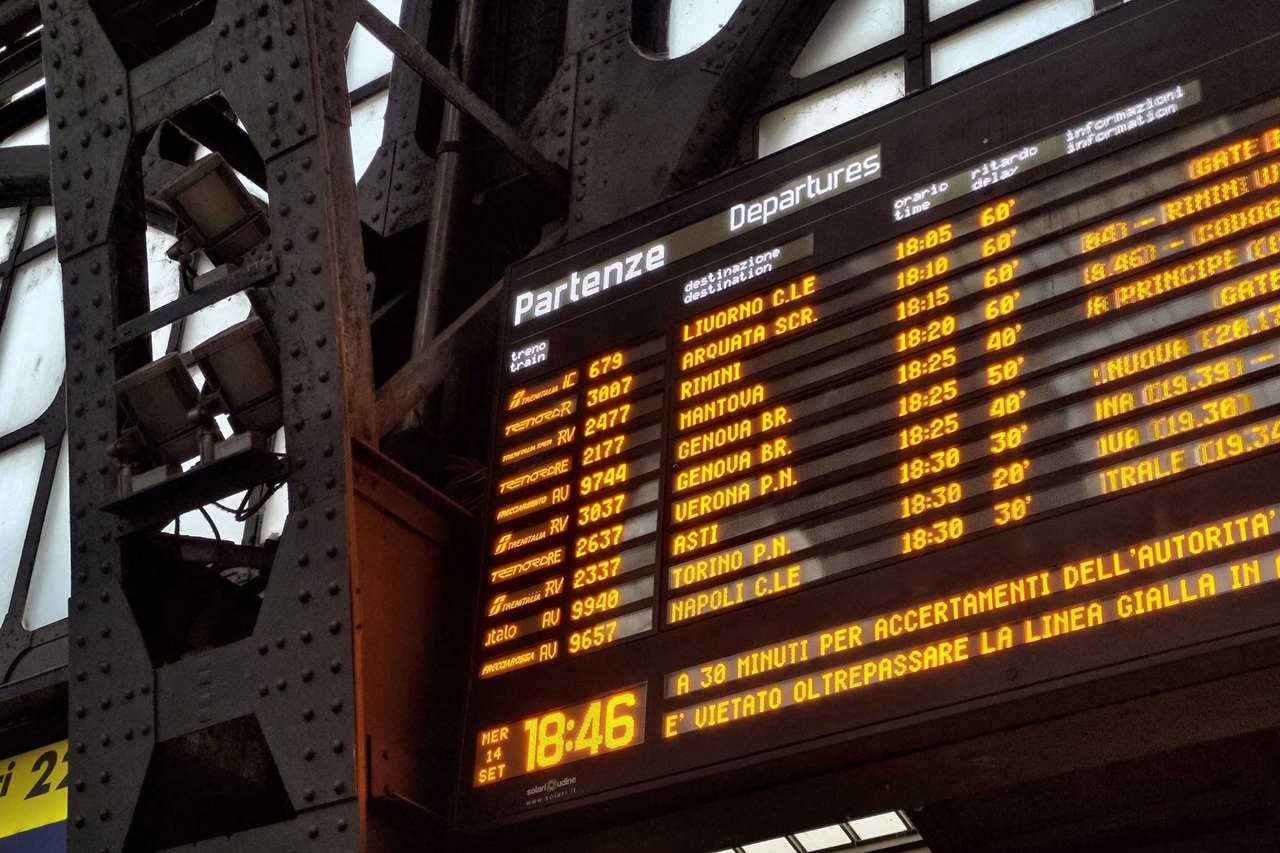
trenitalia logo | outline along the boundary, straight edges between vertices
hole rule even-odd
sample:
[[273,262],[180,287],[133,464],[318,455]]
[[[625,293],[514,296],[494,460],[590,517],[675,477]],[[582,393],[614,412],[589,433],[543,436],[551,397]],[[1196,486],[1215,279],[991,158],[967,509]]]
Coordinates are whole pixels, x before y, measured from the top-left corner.
[[571,272],[567,278],[546,286],[516,293],[512,306],[511,323],[515,326],[548,316],[564,308],[616,288],[627,286],[629,291],[636,290],[634,283],[677,260],[685,258],[728,239],[842,194],[879,177],[881,173],[880,149],[878,145],[789,181],[764,196],[731,205],[724,213],[697,222],[643,246],[586,269]]

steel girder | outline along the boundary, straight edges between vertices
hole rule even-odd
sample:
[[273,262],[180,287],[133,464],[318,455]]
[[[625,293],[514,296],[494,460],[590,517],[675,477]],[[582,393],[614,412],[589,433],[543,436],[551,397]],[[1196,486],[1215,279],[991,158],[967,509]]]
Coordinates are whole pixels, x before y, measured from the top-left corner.
[[[356,742],[350,567],[351,438],[372,438],[372,392],[363,266],[348,134],[350,116],[342,57],[354,22],[347,5],[329,0],[220,0],[213,24],[136,68],[126,70],[87,0],[42,0],[44,55],[51,133],[53,195],[58,215],[66,320],[70,452],[72,564],[70,739],[73,746],[69,851],[122,851],[159,742],[250,715],[257,719],[296,818],[199,845],[210,849],[357,850],[362,745]],[[270,243],[280,270],[272,286],[285,404],[291,507],[252,637],[161,666],[153,661],[121,576],[129,571],[126,522],[102,510],[116,495],[115,467],[106,456],[121,430],[112,383],[147,359],[144,343],[113,348],[116,326],[147,311],[141,155],[158,122],[219,91],[226,95],[265,162],[270,194]]]
[[786,56],[795,57],[831,4],[798,0],[745,0],[720,32],[699,49],[676,59],[657,59],[636,46],[630,33],[636,0],[570,0],[565,57],[558,76],[523,126],[546,157],[571,169],[570,238],[606,225],[733,166],[739,133],[770,75]]
[[[566,224],[557,239],[570,239],[623,218],[755,155],[738,151],[744,125],[762,103],[794,95],[777,81],[778,68],[790,66],[824,16],[832,0],[745,0],[716,38],[686,56],[665,60],[646,54],[635,42],[632,23],[648,15],[637,7],[647,0],[568,0],[564,55],[541,99],[521,124],[522,132],[548,160],[569,172],[571,195]],[[362,183],[362,216],[366,224],[388,235],[423,221],[426,213],[422,189],[430,184],[432,161],[418,149],[412,135],[421,83],[396,64],[383,146]],[[466,313],[440,334],[433,348],[417,354],[378,390],[378,432],[385,434],[451,375],[452,365],[495,339],[501,313],[493,303],[502,293],[500,282],[480,297]],[[414,30],[428,12],[419,10],[405,20],[410,33],[424,39],[426,30]]]

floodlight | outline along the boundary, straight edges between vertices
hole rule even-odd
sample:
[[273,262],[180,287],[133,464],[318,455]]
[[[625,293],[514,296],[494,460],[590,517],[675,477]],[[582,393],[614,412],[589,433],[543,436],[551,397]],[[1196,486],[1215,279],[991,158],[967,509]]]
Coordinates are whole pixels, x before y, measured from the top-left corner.
[[162,464],[177,465],[201,453],[201,429],[190,415],[198,407],[200,395],[180,356],[172,353],[150,363],[115,382],[113,388],[123,408],[134,422],[147,451]]
[[215,265],[238,262],[244,255],[269,236],[270,230],[266,217],[258,201],[249,194],[220,154],[214,153],[202,158],[185,170],[159,192],[158,199],[169,206],[187,229],[181,233],[179,242],[169,250],[171,258],[201,248]]
[[206,381],[205,394],[217,396],[216,409],[227,413],[232,428],[238,433],[247,431],[270,435],[282,426],[284,422],[279,355],[273,340],[260,318],[254,317],[229,328],[197,346],[192,353]]

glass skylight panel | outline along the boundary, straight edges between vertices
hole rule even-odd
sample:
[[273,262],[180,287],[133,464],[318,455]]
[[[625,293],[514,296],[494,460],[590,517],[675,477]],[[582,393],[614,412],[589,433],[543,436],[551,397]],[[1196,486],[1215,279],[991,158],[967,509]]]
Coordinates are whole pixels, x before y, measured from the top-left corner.
[[[393,54],[362,26],[356,24],[349,44],[347,54],[347,81],[348,91],[353,91],[385,75],[390,73],[394,59]],[[372,0],[373,5],[394,23],[399,23],[401,0]]]
[[[194,511],[183,514],[180,519],[178,532],[182,535],[199,538],[216,539],[237,543],[241,542],[243,537],[245,522],[237,521],[232,514],[210,504],[205,507],[206,515],[198,511]],[[239,507],[246,493],[240,492],[219,501],[222,505],[234,509]],[[166,532],[173,532],[172,526],[166,528]],[[214,526],[210,527],[210,520]]]
[[[181,295],[181,265],[167,256],[167,251],[175,241],[173,235],[149,225],[146,232],[146,245],[148,262],[149,308],[155,310],[166,304],[175,300]],[[165,354],[170,336],[170,325],[151,333],[152,355],[153,360]]]
[[0,481],[4,486],[5,500],[3,512],[0,512],[0,612],[8,610],[27,532],[45,454],[44,441],[38,437],[0,454]]
[[383,139],[384,120],[390,92],[384,92],[352,107],[350,134],[355,179],[359,180],[374,158]]
[[822,70],[902,35],[905,30],[905,8],[903,0],[837,0],[833,4],[797,59],[790,72],[793,77],[802,78]]
[[45,117],[27,126],[7,137],[0,143],[0,147],[8,147],[42,145],[49,145],[50,133],[49,119]]
[[32,208],[23,245],[24,250],[32,248],[47,240],[56,236],[56,216],[53,206],[38,206]]
[[52,488],[42,528],[22,623],[27,630],[34,630],[67,617],[70,586],[69,488],[68,446],[65,436],[58,459]]
[[1,208],[0,213],[0,261],[7,260],[9,255],[13,248],[20,212],[20,208]]
[[905,67],[902,59],[895,60],[846,79],[765,115],[760,119],[758,144],[760,157],[769,155],[873,111],[905,96]]
[[244,293],[237,293],[189,316],[186,322],[181,346],[184,351],[188,351],[229,327],[246,319],[252,307]]
[[794,847],[784,838],[778,838],[741,846],[744,853],[795,853]]
[[851,839],[842,827],[836,825],[797,833],[794,836],[807,853],[813,853],[850,844]]
[[39,80],[27,86],[10,96],[5,102],[6,105],[14,102],[44,87],[45,83],[45,78],[40,78]]
[[[282,535],[286,518],[288,513],[288,488],[285,484],[269,498],[263,508],[257,537],[259,544]],[[283,455],[286,451],[284,431],[282,427],[272,438],[272,451]]]
[[849,825],[854,831],[860,840],[866,841],[890,836],[905,832],[910,829],[896,812],[890,812],[850,821]]
[[953,12],[972,5],[980,0],[928,0],[929,20],[935,20]]
[[1094,10],[1093,0],[1032,0],[976,24],[933,44],[931,48],[932,82],[939,82],[997,57],[1013,51],[1091,17]]
[[741,4],[742,0],[672,0],[668,20],[668,55],[673,58],[688,54],[705,44],[721,30]]
[[65,368],[65,350],[61,275],[56,253],[52,251],[21,267],[16,274],[7,315],[0,331],[0,436],[30,423],[42,414],[53,401],[62,382]]

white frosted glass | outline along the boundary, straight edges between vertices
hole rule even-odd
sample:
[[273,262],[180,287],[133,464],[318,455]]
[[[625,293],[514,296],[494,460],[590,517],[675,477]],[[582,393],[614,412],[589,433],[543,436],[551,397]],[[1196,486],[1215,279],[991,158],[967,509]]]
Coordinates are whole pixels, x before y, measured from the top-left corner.
[[[354,29],[347,53],[347,79],[348,91],[352,91],[390,73],[394,57],[392,53],[363,27],[358,24]],[[372,0],[373,5],[379,9],[392,23],[399,23],[401,0]]]
[[857,835],[860,840],[872,840],[904,832],[909,828],[895,811],[850,821],[849,825]]
[[742,0],[672,0],[668,20],[668,54],[672,59],[690,53],[705,44],[721,30],[741,4]]
[[760,121],[758,145],[760,157],[769,155],[870,112],[905,96],[905,70],[903,60],[897,59],[823,89],[805,98],[787,105],[763,116]]
[[806,45],[791,70],[791,76],[799,78],[806,77],[902,35],[905,31],[905,8],[903,0],[836,0]]
[[849,845],[851,841],[849,835],[839,826],[831,826],[803,832],[796,833],[795,837],[805,851],[809,853],[826,850],[831,848]]
[[20,208],[1,208],[0,213],[0,262],[7,260],[12,249],[16,236],[17,225],[20,215]]
[[[270,498],[264,506],[258,533],[258,543],[277,538],[282,535],[289,510],[288,505],[288,488],[285,484]],[[273,439],[272,448],[274,452],[284,454],[286,449],[284,429],[278,430]]]
[[188,351],[222,331],[247,318],[251,307],[247,297],[243,293],[239,293],[218,302],[191,315],[187,318],[183,332],[181,347],[183,351]]
[[24,609],[23,624],[27,630],[33,630],[67,617],[70,586],[69,475],[68,443],[64,438],[59,455],[52,489],[44,520],[30,587]]
[[780,838],[751,844],[743,845],[741,849],[746,853],[795,853],[794,849],[790,843],[784,838]]
[[[43,77],[11,95],[5,102],[6,105],[14,102],[28,95],[41,89],[45,86],[45,79]],[[39,31],[39,27],[31,32]]]
[[62,296],[60,269],[55,252],[49,252],[20,268],[16,275],[7,316],[0,332],[0,436],[31,422],[46,410],[55,397],[62,380],[65,368]]
[[382,141],[385,115],[389,96],[388,91],[366,100],[352,108],[350,135],[355,179],[359,180],[374,158]]
[[0,454],[0,481],[3,485],[5,499],[0,506],[0,614],[7,613],[26,535],[45,453],[43,439],[37,438]]
[[[181,515],[179,533],[184,536],[212,539],[220,538],[224,541],[240,544],[243,536],[244,523],[235,520],[235,516],[210,503],[205,508],[217,529],[216,537],[207,519],[198,510]],[[219,501],[222,505],[234,510],[239,506],[245,494],[241,492]]]
[[[176,242],[173,236],[157,228],[148,226],[146,234],[148,264],[149,308],[154,310],[178,298],[181,292],[181,268],[179,263],[167,257],[166,251]],[[171,325],[151,333],[153,360],[165,354],[169,340]]]
[[232,171],[240,182],[249,193],[251,195],[260,200],[266,202],[270,200],[267,191],[260,187],[241,173],[233,169]]
[[50,138],[50,128],[47,116],[5,138],[0,144],[0,148],[9,147],[41,145],[48,145]]
[[931,48],[932,82],[939,82],[994,58],[1008,53],[1091,17],[1094,10],[1093,0],[1034,0],[994,16],[933,44]]
[[930,20],[935,20],[953,12],[969,6],[980,0],[929,0],[928,7]]
[[32,248],[47,240],[56,236],[56,216],[53,206],[37,206],[32,209],[22,248],[24,250]]

